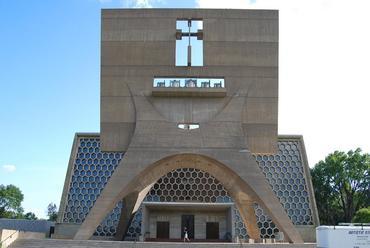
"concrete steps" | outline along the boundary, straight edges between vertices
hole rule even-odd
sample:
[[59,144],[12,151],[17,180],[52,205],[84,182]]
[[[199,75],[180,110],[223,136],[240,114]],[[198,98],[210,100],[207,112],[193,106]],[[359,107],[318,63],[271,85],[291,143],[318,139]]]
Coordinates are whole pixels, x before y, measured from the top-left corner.
[[108,241],[86,240],[81,241],[75,240],[67,240],[45,239],[20,239],[13,243],[9,248],[230,248],[243,248],[241,247],[250,248],[316,248],[316,244],[247,244],[225,243],[173,243],[151,242],[126,242]]
[[72,240],[50,239],[20,239],[13,243],[10,248],[77,248],[86,248],[90,247],[95,248],[160,248],[230,248],[239,248],[243,247],[248,248],[270,248],[274,247],[279,248],[316,248],[316,244],[246,244],[224,243],[176,243],[154,242],[126,242],[91,240]]

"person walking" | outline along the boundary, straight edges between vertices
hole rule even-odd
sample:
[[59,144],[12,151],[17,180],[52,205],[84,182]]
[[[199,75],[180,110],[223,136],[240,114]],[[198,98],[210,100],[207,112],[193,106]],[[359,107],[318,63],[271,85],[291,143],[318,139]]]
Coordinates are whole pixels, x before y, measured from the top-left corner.
[[190,239],[188,237],[188,232],[186,227],[184,227],[184,242],[187,242],[185,241],[190,242]]

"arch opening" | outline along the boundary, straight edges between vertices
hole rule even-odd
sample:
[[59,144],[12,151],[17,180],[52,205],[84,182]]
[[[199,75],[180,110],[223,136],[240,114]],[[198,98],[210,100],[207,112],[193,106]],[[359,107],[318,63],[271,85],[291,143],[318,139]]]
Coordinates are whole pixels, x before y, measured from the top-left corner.
[[[146,234],[151,235],[151,240],[155,239],[157,233],[155,229],[149,230],[142,229],[143,217],[143,206],[148,206],[152,207],[156,205],[163,206],[155,203],[169,203],[168,206],[172,203],[197,203],[213,204],[214,207],[221,206],[227,207],[229,212],[223,215],[222,211],[218,212],[219,216],[215,216],[211,214],[209,216],[205,216],[202,212],[190,211],[196,214],[195,218],[199,218],[200,223],[205,217],[213,217],[213,221],[224,227],[219,234],[219,239],[223,241],[228,241],[237,239],[242,240],[249,240],[248,231],[232,198],[228,192],[218,180],[207,172],[198,169],[190,168],[180,168],[172,171],[161,177],[150,189],[137,212],[134,213],[133,220],[125,236],[125,240],[134,240],[141,235]],[[269,216],[265,214],[261,206],[256,203],[254,209],[260,233],[260,238],[275,238],[275,233],[279,231]],[[206,227],[203,222],[203,226],[196,228],[195,233],[202,233]],[[152,220],[149,226],[155,226],[155,221]],[[176,217],[172,216],[172,222],[176,222]],[[197,235],[198,239],[202,238],[202,235]],[[181,216],[181,210],[176,213]],[[191,204],[187,205],[191,208]],[[150,221],[150,217],[146,221]]]
[[[233,208],[230,208],[230,217],[231,223],[235,223],[234,218],[240,220],[238,224],[239,230],[238,235],[236,235],[235,227],[229,227],[228,234],[223,234],[219,236],[223,239],[234,239],[238,236],[239,238],[246,239],[251,238],[256,240],[273,237],[277,229],[273,223],[268,225],[272,229],[266,232],[267,225],[260,223],[258,226],[257,220],[260,216],[256,216],[256,211],[263,212],[262,208],[257,204],[258,200],[253,190],[234,172],[231,169],[215,160],[206,156],[197,154],[176,154],[178,155],[169,156],[158,161],[149,166],[133,180],[139,182],[136,186],[135,190],[140,191],[150,184],[154,184],[153,188],[158,187],[157,191],[158,195],[151,195],[153,190],[150,191],[147,199],[161,201],[171,200],[170,193],[175,195],[171,198],[180,201],[188,201],[195,200],[199,202],[206,201],[213,202],[218,204],[223,201],[230,202]],[[185,182],[182,180],[192,180],[191,173],[198,171],[207,175],[208,179],[203,178],[204,187],[205,191],[200,192],[192,189],[194,182]],[[154,183],[158,181],[165,180],[170,181],[171,179],[165,177],[174,172],[178,177],[179,185],[177,191],[181,191],[180,187],[183,187],[183,191],[176,196],[176,191],[171,191],[168,185],[163,184],[159,185]],[[224,198],[211,195],[211,187],[218,187],[209,183],[216,180],[219,187],[223,188],[224,192],[221,191],[220,195],[224,194]],[[145,227],[140,230],[142,235],[149,232]],[[265,220],[272,222],[268,216],[265,216]]]
[[[256,193],[247,183],[249,180],[236,174],[235,168],[223,164],[218,161],[203,154],[186,153],[182,154],[169,155],[155,162],[147,163],[151,165],[138,167],[131,177],[127,177],[121,172],[131,170],[135,171],[135,168],[131,166],[129,168],[121,167],[119,174],[115,173],[115,179],[109,181],[104,191],[109,192],[115,187],[121,184],[119,190],[115,189],[115,195],[106,195],[98,200],[88,217],[79,229],[75,236],[75,239],[82,239],[93,233],[93,229],[104,219],[105,215],[109,213],[119,201],[132,192],[140,192],[149,185],[154,183],[162,177],[173,170],[183,168],[190,168],[202,170],[211,174],[220,181],[227,190],[232,198],[235,199],[235,206],[239,209],[241,218],[249,230],[250,236],[255,240],[260,240],[260,232],[257,225],[257,220],[254,211],[255,202],[257,202],[264,208],[266,207],[256,194]],[[278,220],[276,223],[280,228],[280,219],[276,219],[276,216],[272,216],[274,221]],[[276,213],[279,218],[284,217],[279,209]],[[288,232],[287,237],[288,241],[293,241]],[[284,219],[283,231],[288,227],[284,226],[287,223]],[[296,241],[301,242],[298,235]],[[118,183],[124,179],[124,184]],[[272,209],[267,209],[269,215]],[[106,197],[111,198],[108,202]],[[128,156],[126,152],[126,161]]]

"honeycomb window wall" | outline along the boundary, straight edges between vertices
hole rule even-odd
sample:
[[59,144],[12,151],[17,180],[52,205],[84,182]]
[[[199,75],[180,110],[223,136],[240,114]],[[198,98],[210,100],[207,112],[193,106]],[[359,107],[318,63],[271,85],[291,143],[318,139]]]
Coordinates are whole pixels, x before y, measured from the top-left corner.
[[[61,206],[62,222],[81,224],[87,215],[109,179],[123,157],[124,153],[114,152],[101,152],[100,147],[100,139],[98,135],[89,135],[77,137],[76,151],[65,204]],[[312,211],[310,206],[308,190],[306,184],[299,141],[292,139],[277,142],[279,149],[277,155],[254,155],[256,161],[294,225],[313,225]],[[179,201],[198,202],[233,202],[227,191],[219,181],[208,173],[190,168],[181,168],[162,176],[153,186],[144,200],[148,202],[175,202]],[[110,237],[115,235],[122,206],[120,201],[112,211],[97,228],[94,235],[99,236]],[[254,209],[262,238],[273,238],[278,229],[257,203]],[[136,239],[141,231],[141,207],[135,214],[126,235],[126,240]],[[242,239],[248,238],[248,233],[238,211],[235,207],[235,233]]]

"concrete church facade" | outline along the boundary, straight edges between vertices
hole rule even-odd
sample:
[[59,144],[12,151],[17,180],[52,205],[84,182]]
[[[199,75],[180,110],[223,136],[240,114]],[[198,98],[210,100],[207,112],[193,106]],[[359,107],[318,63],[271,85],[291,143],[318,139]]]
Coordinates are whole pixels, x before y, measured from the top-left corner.
[[141,239],[146,240],[181,240],[186,230],[191,240],[231,241],[238,239],[254,239],[257,243],[262,238],[274,238],[277,232],[283,233],[286,241],[297,243],[313,240],[314,227],[319,224],[302,136],[277,136],[278,112],[278,12],[273,10],[148,9],[113,9],[102,11],[101,76],[101,134],[82,133],[75,136],[61,201],[55,237],[81,239],[97,238],[123,240]]

